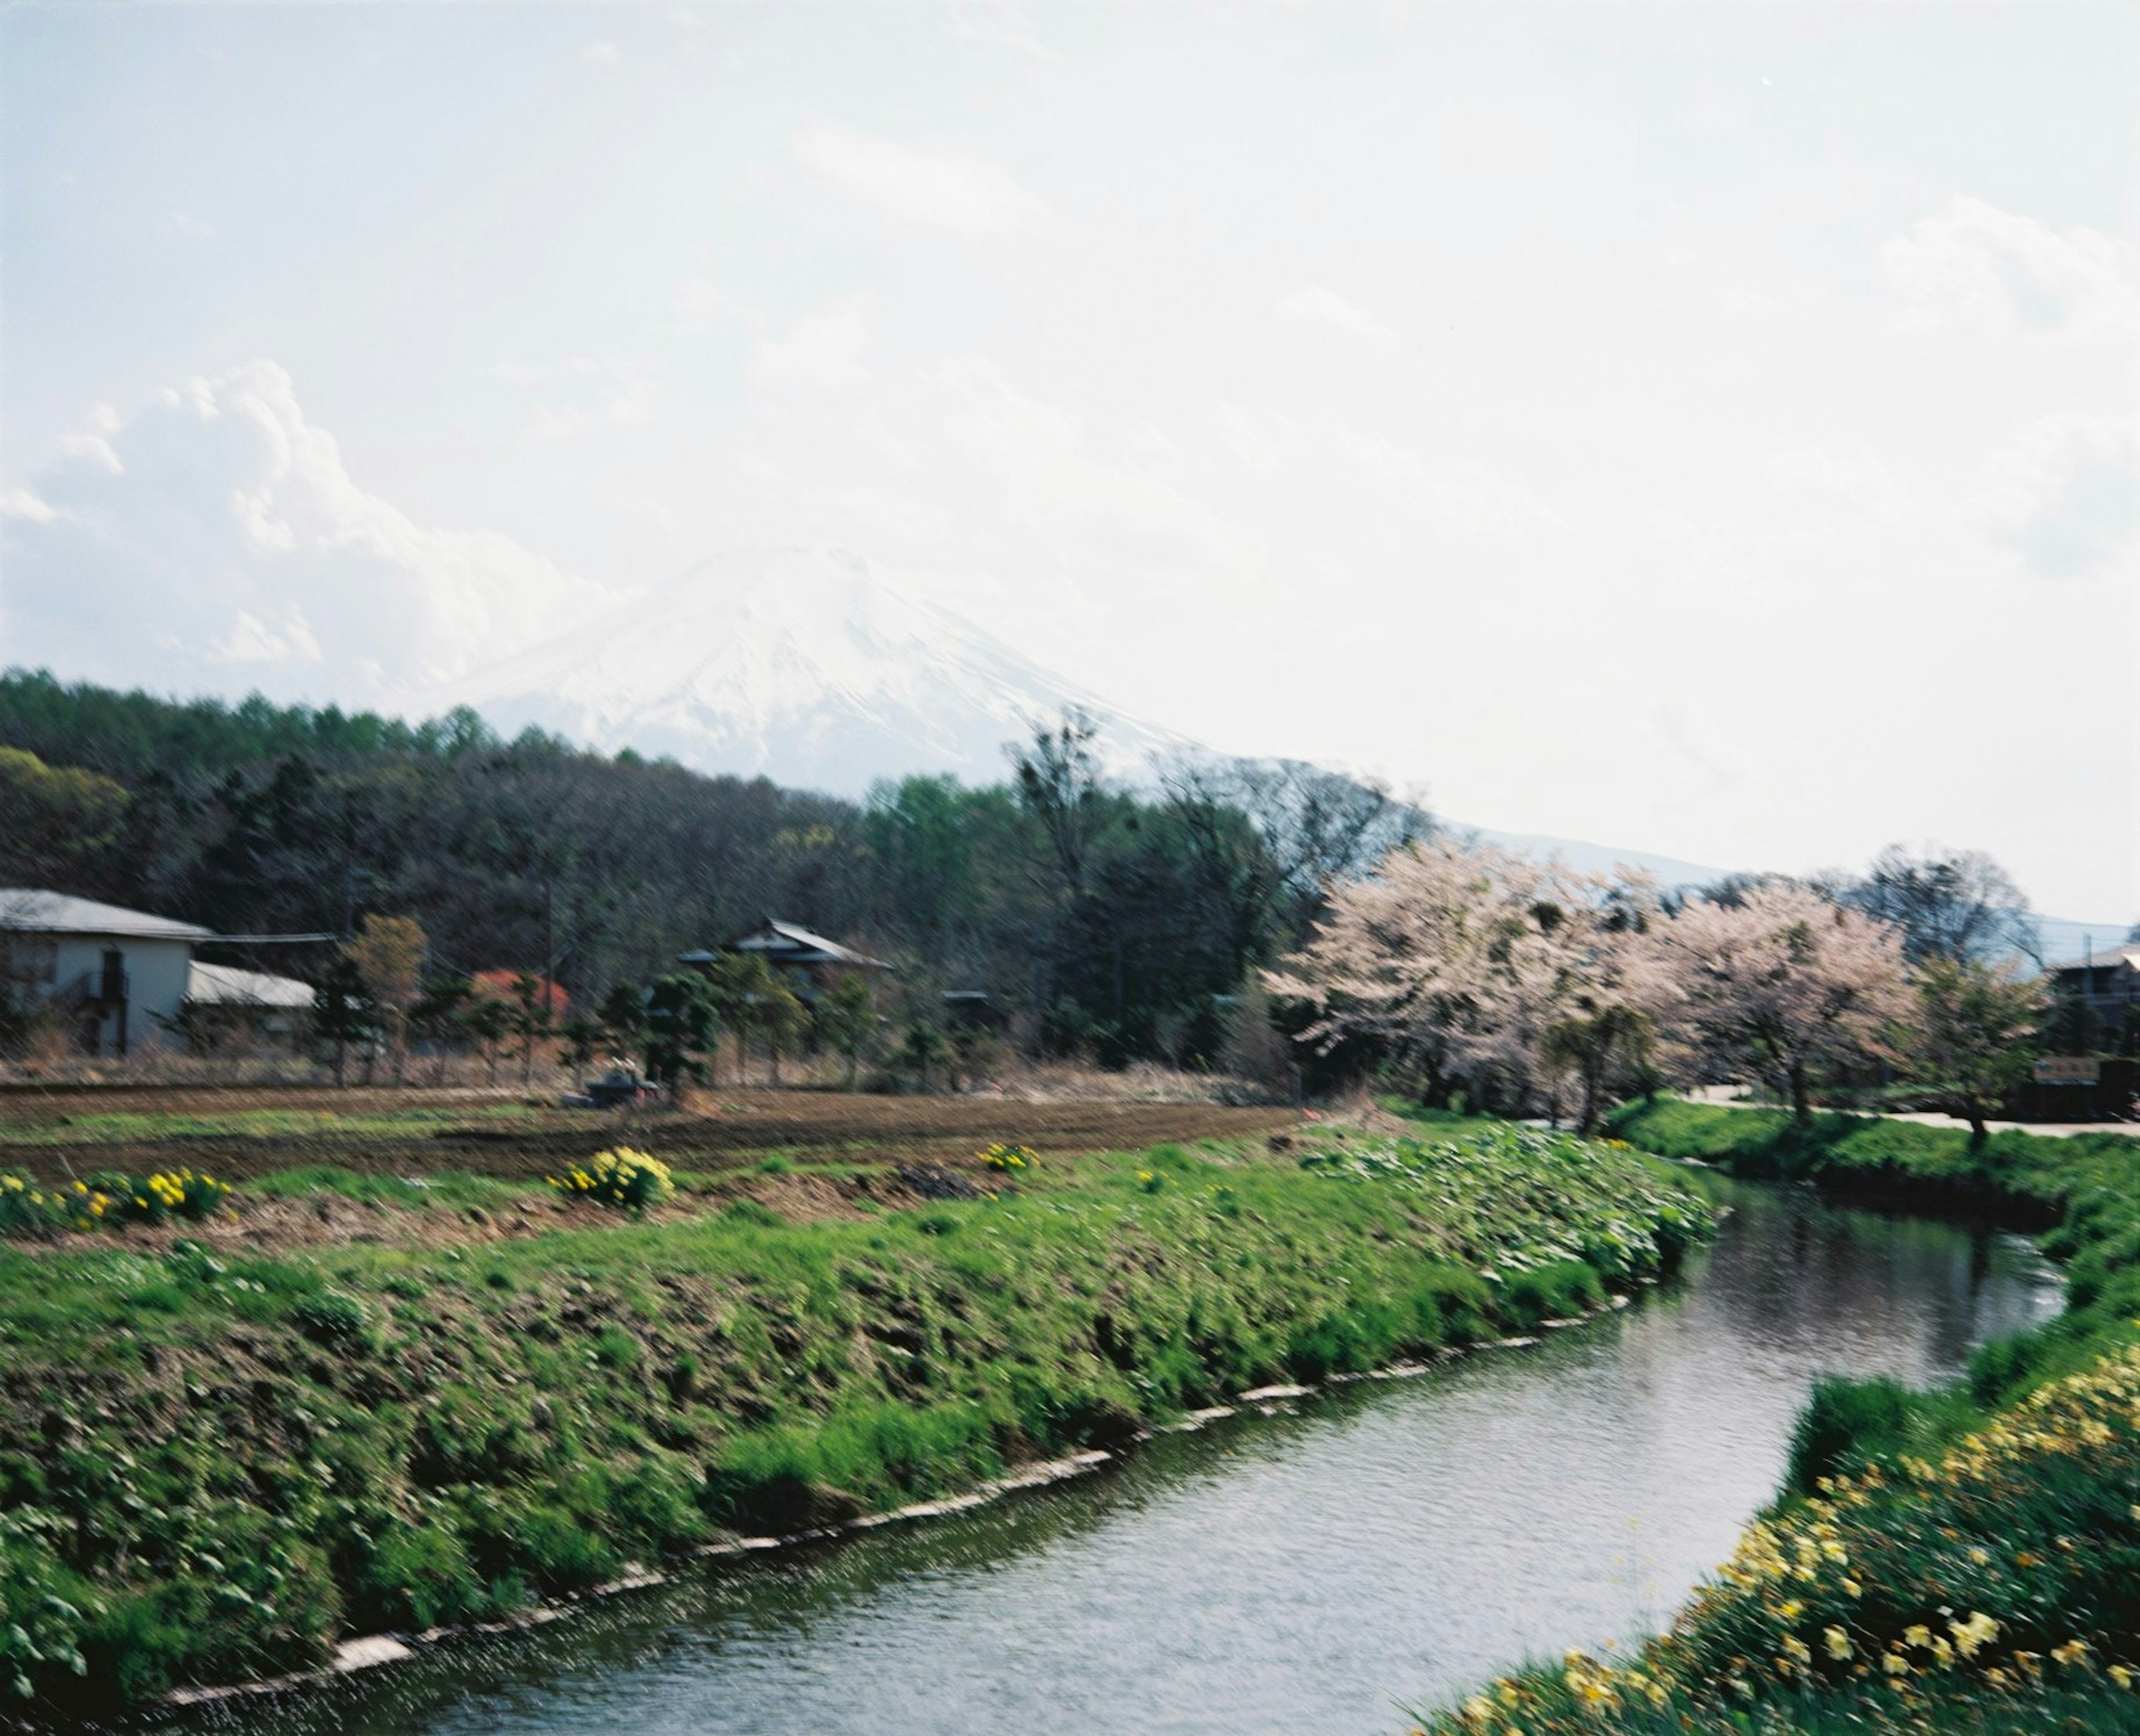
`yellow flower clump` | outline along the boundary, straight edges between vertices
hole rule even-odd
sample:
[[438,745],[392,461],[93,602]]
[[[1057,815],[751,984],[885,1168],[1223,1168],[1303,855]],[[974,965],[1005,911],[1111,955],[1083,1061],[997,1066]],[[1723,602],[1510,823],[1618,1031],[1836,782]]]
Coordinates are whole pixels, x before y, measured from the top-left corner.
[[562,1175],[546,1178],[551,1185],[568,1199],[577,1198],[621,1209],[640,1213],[668,1199],[674,1191],[673,1174],[667,1165],[647,1153],[625,1146],[602,1151]]

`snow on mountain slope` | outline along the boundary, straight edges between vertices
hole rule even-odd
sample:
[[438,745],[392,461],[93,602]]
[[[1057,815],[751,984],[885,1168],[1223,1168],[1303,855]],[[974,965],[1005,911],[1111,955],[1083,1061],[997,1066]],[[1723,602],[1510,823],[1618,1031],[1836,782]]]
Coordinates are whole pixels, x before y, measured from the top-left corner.
[[958,615],[897,592],[859,557],[837,550],[744,550],[709,559],[653,594],[455,685],[444,699],[470,704],[508,733],[530,723],[611,753],[626,747],[708,772],[765,776],[783,784],[859,796],[874,779],[945,771],[983,783],[1004,775],[1004,746],[1074,706],[1103,721],[1107,763],[1120,773],[1141,773],[1151,753],[1190,745],[1185,738],[1126,718]]

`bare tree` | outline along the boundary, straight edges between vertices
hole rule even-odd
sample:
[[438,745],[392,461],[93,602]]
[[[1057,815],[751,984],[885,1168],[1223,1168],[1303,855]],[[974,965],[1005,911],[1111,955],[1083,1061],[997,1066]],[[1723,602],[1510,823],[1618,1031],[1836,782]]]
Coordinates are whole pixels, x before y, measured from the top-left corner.
[[1331,885],[1368,874],[1397,847],[1431,836],[1433,821],[1421,807],[1397,799],[1380,780],[1357,778],[1298,761],[1234,759],[1186,752],[1173,757],[1159,767],[1162,786],[1177,812],[1236,810],[1246,816],[1263,841],[1290,942],[1301,941]]
[[1915,855],[1899,844],[1882,851],[1863,877],[1844,880],[1838,889],[1838,900],[1898,929],[1909,961],[1988,959],[2019,952],[2042,962],[2028,901],[2005,870],[1989,855],[1975,851]]
[[1020,802],[1042,827],[1050,843],[1067,891],[1072,900],[1083,896],[1092,842],[1102,822],[1103,791],[1092,744],[1099,733],[1097,720],[1075,707],[1066,709],[1055,725],[1036,727],[1029,744],[1012,744],[1008,749]]

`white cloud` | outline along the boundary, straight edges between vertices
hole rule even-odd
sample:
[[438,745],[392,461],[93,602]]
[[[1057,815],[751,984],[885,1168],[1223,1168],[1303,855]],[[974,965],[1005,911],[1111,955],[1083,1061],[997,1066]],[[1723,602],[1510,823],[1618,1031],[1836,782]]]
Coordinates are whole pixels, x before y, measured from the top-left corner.
[[2014,551],[2030,572],[2049,579],[2088,578],[2125,570],[2128,576],[2140,580],[2140,417],[2069,413],[2045,419],[1995,459],[1984,511],[1992,540]]
[[993,3],[968,6],[953,17],[946,28],[954,37],[994,47],[1004,48],[1037,60],[1053,60],[1057,56],[1026,25],[1014,8]]
[[1277,306],[1279,314],[1296,321],[1327,326],[1372,339],[1389,336],[1389,328],[1377,316],[1323,287],[1310,285],[1303,287],[1281,298]]
[[1220,444],[1251,472],[1269,473],[1297,462],[1313,449],[1313,441],[1308,429],[1284,413],[1268,406],[1253,409],[1224,401],[1215,407],[1212,418]]
[[1427,479],[1429,468],[1423,454],[1375,435],[1340,427],[1336,436],[1341,447],[1362,470],[1378,481],[1414,485]]
[[1218,443],[1247,469],[1259,473],[1285,473],[1298,480],[1314,467],[1371,482],[1416,512],[1434,534],[1460,541],[1501,541],[1515,538],[1558,522],[1558,515],[1527,487],[1479,460],[1437,462],[1421,452],[1375,434],[1341,424],[1314,429],[1273,408],[1253,409],[1221,402],[1212,414]]
[[1809,496],[1856,505],[1879,517],[1895,520],[1908,511],[1907,494],[1885,464],[1868,449],[1838,453],[1816,444],[1775,454],[1768,463],[1771,483],[1785,495]]
[[1788,305],[1784,298],[1776,294],[1741,285],[1735,287],[1726,293],[1724,304],[1726,311],[1735,316],[1768,316],[1784,312]]
[[677,333],[693,336],[709,331],[734,320],[755,321],[755,311],[709,280],[695,278],[679,282],[671,297],[671,309]]
[[57,516],[51,507],[31,490],[20,488],[0,492],[0,518],[14,517],[37,523],[50,523]]
[[1558,522],[1558,515],[1532,491],[1509,477],[1482,463],[1467,460],[1426,479],[1421,493],[1431,515],[1444,532],[1477,540],[1496,541],[1516,538]]
[[189,238],[204,238],[212,237],[217,233],[214,224],[181,209],[173,208],[166,222],[166,233]]
[[530,439],[559,439],[590,430],[635,423],[644,418],[652,397],[652,388],[634,367],[614,357],[582,356],[542,366],[509,360],[495,365],[492,376],[530,394],[533,400],[521,434]]
[[106,439],[98,434],[75,432],[61,435],[58,444],[61,454],[79,463],[101,468],[113,475],[122,473],[124,466],[117,454]]
[[307,420],[285,371],[259,360],[223,376],[166,390],[101,439],[78,436],[34,477],[36,509],[11,510],[3,522],[5,588],[0,588],[0,662],[48,665],[66,675],[178,691],[241,692],[257,687],[273,696],[391,704],[405,692],[523,649],[614,600],[614,593],[572,576],[499,534],[423,527],[351,478],[334,438]]
[[2131,245],[2087,227],[2060,230],[1974,199],[1956,196],[1941,213],[1924,218],[1886,245],[1882,275],[1901,304],[1901,323],[1917,329],[1967,331],[1985,335],[2052,337],[2131,332],[2140,326],[2140,292]]
[[803,316],[784,336],[760,342],[753,359],[753,367],[763,377],[778,380],[793,380],[826,388],[846,384],[857,375],[871,341],[865,308],[856,303],[846,303]]
[[580,51],[581,58],[591,64],[611,65],[621,61],[621,55],[618,46],[613,42],[597,40],[583,44]]
[[994,164],[955,156],[928,153],[830,125],[817,125],[804,134],[798,146],[802,161],[847,191],[901,222],[956,231],[1038,233],[1051,231],[1057,226],[1042,203]]

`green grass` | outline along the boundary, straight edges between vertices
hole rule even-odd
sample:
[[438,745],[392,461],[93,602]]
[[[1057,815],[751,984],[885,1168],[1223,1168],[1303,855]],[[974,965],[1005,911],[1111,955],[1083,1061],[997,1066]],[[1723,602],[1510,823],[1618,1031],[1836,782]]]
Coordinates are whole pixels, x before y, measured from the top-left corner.
[[[1180,1146],[1048,1165],[1013,1192],[853,1220],[788,1224],[758,1207],[458,1246],[339,1245],[273,1258],[108,1248],[60,1253],[0,1245],[0,1669],[58,1707],[140,1700],[175,1683],[238,1680],[315,1664],[346,1633],[483,1618],[738,1529],[788,1532],[970,1485],[1023,1459],[1126,1439],[1141,1425],[1270,1380],[1310,1378],[1504,1333],[1662,1272],[1708,1223],[1701,1196],[1654,1160],[1519,1130],[1470,1129],[1455,1140],[1322,1142],[1307,1161]],[[275,1178],[273,1192],[330,1191],[395,1202],[394,1184],[330,1170]],[[484,1199],[511,1184],[459,1179],[429,1191]]]
[[142,1144],[218,1139],[280,1140],[296,1138],[373,1136],[434,1130],[442,1126],[518,1121],[548,1115],[547,1110],[518,1102],[440,1107],[419,1107],[353,1113],[288,1109],[234,1110],[209,1114],[189,1112],[102,1112],[45,1119],[0,1120],[0,1143],[44,1146]]

